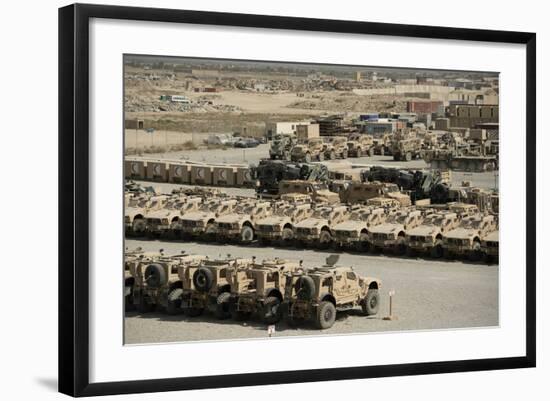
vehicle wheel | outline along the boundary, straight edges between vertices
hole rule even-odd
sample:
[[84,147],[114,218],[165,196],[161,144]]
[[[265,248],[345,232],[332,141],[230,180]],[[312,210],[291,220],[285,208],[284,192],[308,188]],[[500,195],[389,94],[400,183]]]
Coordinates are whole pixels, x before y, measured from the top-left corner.
[[297,297],[302,300],[310,300],[314,298],[315,292],[315,284],[312,278],[304,275],[299,277],[295,284],[295,292]]
[[204,239],[207,241],[215,241],[217,232],[216,226],[214,222],[212,222],[207,224],[206,229],[204,235]]
[[230,302],[229,302],[231,295],[229,292],[223,292],[216,298],[216,307],[215,316],[219,319],[227,319],[231,317],[230,306]]
[[132,230],[134,235],[142,235],[145,233],[146,229],[146,224],[144,219],[135,219],[132,224]]
[[380,155],[383,156],[385,155],[385,151],[383,147],[380,149]]
[[380,297],[378,289],[369,289],[363,301],[362,306],[362,310],[364,315],[368,316],[377,314],[379,310],[380,301]]
[[181,307],[181,298],[183,294],[183,290],[180,288],[176,288],[169,292],[167,297],[166,312],[170,315],[174,315],[182,312]]
[[334,305],[330,302],[324,301],[319,306],[317,309],[316,318],[316,326],[320,329],[327,329],[333,326],[336,318],[336,309]]
[[324,159],[324,155],[323,153],[319,153],[318,157],[318,161],[324,161],[325,157]]
[[406,252],[407,248],[404,240],[403,239],[399,240],[398,238],[398,241],[395,246],[395,254],[398,255],[404,255]]
[[400,160],[400,156],[398,154],[394,154],[393,156],[393,160],[395,161],[399,161]]
[[304,156],[304,160],[306,163],[310,163],[311,161],[311,155],[310,153],[306,153],[305,158]]
[[374,148],[370,148],[368,151],[368,153],[369,157],[373,157],[374,155]]
[[213,282],[213,273],[208,269],[204,267],[199,267],[194,273],[192,278],[195,288],[200,291],[205,292],[209,291],[212,286]]
[[366,233],[361,233],[359,239],[357,246],[357,250],[363,252],[368,252],[370,247],[370,245],[368,241],[368,234]]
[[342,159],[347,159],[348,157],[348,150],[344,150],[342,154]]
[[291,159],[290,152],[286,151],[288,152],[284,152],[283,159],[286,161],[290,161]]
[[444,252],[441,240],[438,240],[435,245],[431,250],[430,252],[430,256],[434,258],[440,258],[443,256]]
[[322,249],[327,249],[330,245],[332,241],[332,236],[330,232],[326,230],[322,231],[321,231],[319,239],[319,248]]
[[362,157],[362,150],[359,148],[357,148],[356,155],[357,158]]
[[471,252],[470,253],[469,257],[470,261],[475,262],[477,262],[481,260],[482,256],[481,246],[479,242],[475,241]]
[[405,155],[405,161],[407,161],[407,162],[412,160],[412,156],[411,152],[407,152]]
[[288,228],[284,228],[282,232],[282,240],[284,245],[290,245],[291,241],[292,242],[294,235],[293,231],[292,229],[287,227]]
[[195,307],[190,307],[185,310],[185,314],[189,316],[190,317],[197,317],[203,314],[204,310],[203,308]]
[[131,311],[135,310],[135,306],[133,301],[134,299],[133,285],[130,283],[125,283],[124,296],[125,294],[125,311]]
[[247,225],[246,225],[242,227],[240,237],[241,243],[247,244],[252,242],[254,239],[255,234],[253,228]]
[[267,324],[273,324],[277,323],[280,319],[281,315],[280,310],[281,301],[276,297],[268,297],[264,303],[262,315],[263,321]]
[[150,264],[146,267],[144,275],[145,281],[149,287],[153,288],[157,288],[162,286],[167,283],[168,278],[165,270],[162,265],[155,263]]
[[333,151],[332,150],[329,154],[329,159],[331,160],[335,160],[336,158],[336,153]]
[[139,298],[139,302],[137,306],[138,312],[142,314],[152,312],[154,309],[154,305],[148,302],[146,296],[142,294]]

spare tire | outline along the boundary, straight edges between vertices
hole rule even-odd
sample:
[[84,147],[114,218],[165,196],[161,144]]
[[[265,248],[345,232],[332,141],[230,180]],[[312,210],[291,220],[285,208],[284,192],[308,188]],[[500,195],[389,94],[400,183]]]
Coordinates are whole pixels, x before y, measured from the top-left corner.
[[298,279],[295,285],[295,291],[298,298],[304,300],[309,300],[313,299],[315,292],[315,284],[312,278],[308,276],[302,276],[298,278]]
[[154,288],[161,287],[167,283],[167,275],[165,270],[162,265],[154,263],[149,265],[148,265],[145,271],[145,281],[149,287]]
[[207,292],[211,289],[213,282],[213,276],[212,272],[208,269],[204,267],[199,267],[193,275],[193,283],[196,289],[203,292]]

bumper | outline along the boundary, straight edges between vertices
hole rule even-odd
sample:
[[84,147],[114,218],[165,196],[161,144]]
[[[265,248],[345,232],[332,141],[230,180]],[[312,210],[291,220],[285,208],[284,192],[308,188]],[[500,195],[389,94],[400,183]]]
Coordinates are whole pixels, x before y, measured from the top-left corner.
[[395,239],[370,239],[369,242],[373,245],[377,247],[391,247],[395,245],[397,240]]
[[434,243],[433,242],[413,241],[408,241],[408,244],[409,248],[416,250],[428,250],[434,247]]
[[271,239],[278,239],[282,237],[282,232],[276,231],[265,232],[261,231],[256,231],[256,234],[258,238]]
[[204,227],[182,227],[182,231],[185,233],[187,233],[193,235],[198,235],[204,233],[205,229]]

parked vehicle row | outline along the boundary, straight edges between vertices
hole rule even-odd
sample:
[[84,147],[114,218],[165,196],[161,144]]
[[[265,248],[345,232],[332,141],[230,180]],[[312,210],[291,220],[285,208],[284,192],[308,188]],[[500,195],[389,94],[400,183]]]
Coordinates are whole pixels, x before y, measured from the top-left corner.
[[283,194],[279,199],[268,201],[254,198],[221,196],[196,196],[192,194],[158,195],[141,193],[128,198],[125,216],[126,234],[136,236],[164,237],[172,239],[214,241],[224,243],[250,244],[254,242],[279,246],[295,246],[324,249],[333,248],[400,255],[457,258],[465,257],[477,262],[484,257],[487,261],[495,261],[498,256],[498,220],[496,215],[480,213],[476,205],[455,202],[442,205],[405,206],[393,197],[372,197],[364,204],[352,204],[313,202],[307,195],[296,193]]
[[168,256],[161,251],[150,253],[138,249],[125,253],[125,310],[137,309],[141,313],[151,312],[156,308],[162,309],[169,314],[183,313],[193,318],[209,311],[219,319],[245,320],[257,317],[267,324],[274,324],[284,318],[291,326],[304,321],[313,321],[318,329],[329,329],[334,323],[338,312],[360,307],[365,316],[375,315],[379,312],[381,282],[378,278],[360,276],[350,267],[336,266],[338,255],[331,255],[323,267],[304,267],[301,262],[284,260],[276,258],[259,262],[254,258],[245,259],[228,256],[224,259],[210,260],[207,256],[180,254]]

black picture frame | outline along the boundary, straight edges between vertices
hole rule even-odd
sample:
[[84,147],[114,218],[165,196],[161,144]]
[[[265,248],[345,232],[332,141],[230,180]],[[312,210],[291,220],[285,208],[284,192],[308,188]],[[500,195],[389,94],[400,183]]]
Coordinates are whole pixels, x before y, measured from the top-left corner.
[[[85,396],[229,387],[397,376],[534,367],[536,363],[536,177],[536,34],[532,33],[378,23],[257,15],[97,5],[77,4],[59,8],[59,391],[72,396]],[[91,18],[131,20],[312,31],[493,42],[522,44],[526,46],[526,150],[527,154],[526,179],[526,235],[526,352],[524,356],[503,358],[323,369],[260,373],[95,383],[89,382],[89,223],[89,148],[88,112],[89,78],[89,22]]]

